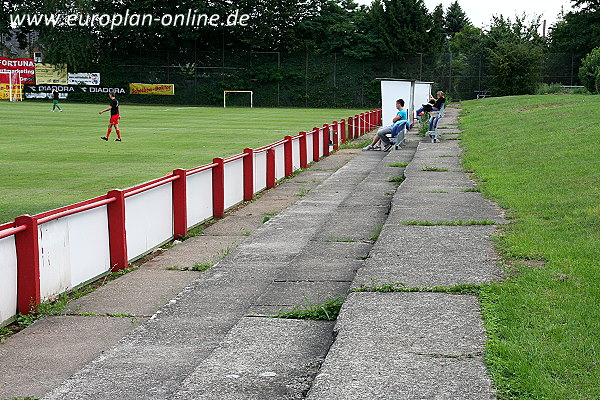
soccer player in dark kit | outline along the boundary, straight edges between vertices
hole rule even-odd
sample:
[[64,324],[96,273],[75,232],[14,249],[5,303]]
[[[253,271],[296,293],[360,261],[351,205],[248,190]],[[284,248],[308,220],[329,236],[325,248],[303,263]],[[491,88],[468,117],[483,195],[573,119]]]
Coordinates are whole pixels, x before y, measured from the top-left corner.
[[62,112],[62,109],[58,103],[59,103],[59,92],[55,89],[57,88],[52,88],[51,97],[52,95],[53,102],[53,106],[51,111],[54,112],[55,108],[58,108],[59,112]]
[[115,141],[121,142],[121,136],[118,124],[120,116],[119,113],[119,102],[116,98],[114,91],[109,93],[110,102],[110,106],[98,113],[101,114],[105,112],[110,110],[111,114],[108,126],[108,130],[106,136],[102,136],[101,139],[107,141],[111,133],[112,127],[114,126],[118,137]]

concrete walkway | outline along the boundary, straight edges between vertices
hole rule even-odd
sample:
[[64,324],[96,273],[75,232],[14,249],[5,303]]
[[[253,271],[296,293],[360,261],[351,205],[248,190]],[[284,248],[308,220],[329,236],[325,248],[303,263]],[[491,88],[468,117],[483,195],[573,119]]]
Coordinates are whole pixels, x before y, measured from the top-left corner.
[[[152,259],[137,270],[68,305],[68,315],[44,318],[0,345],[0,398],[42,396],[46,399],[324,399],[471,399],[494,398],[482,359],[484,335],[475,297],[430,293],[386,293],[350,292],[352,288],[376,282],[402,282],[414,287],[488,282],[499,276],[490,239],[495,226],[405,226],[404,221],[485,220],[504,222],[501,211],[476,192],[464,192],[474,185],[460,169],[458,141],[448,139],[433,145],[411,134],[408,145],[399,151],[383,152],[340,151],[186,241]],[[277,319],[265,317],[306,303],[316,304],[341,296],[348,296],[337,322]],[[170,267],[190,267],[197,263],[218,261],[215,266],[204,272],[166,270]],[[445,119],[447,138],[453,138],[457,111],[448,107]],[[399,189],[389,178],[407,176]],[[405,170],[390,163],[410,163]],[[437,167],[448,171],[425,171]]]

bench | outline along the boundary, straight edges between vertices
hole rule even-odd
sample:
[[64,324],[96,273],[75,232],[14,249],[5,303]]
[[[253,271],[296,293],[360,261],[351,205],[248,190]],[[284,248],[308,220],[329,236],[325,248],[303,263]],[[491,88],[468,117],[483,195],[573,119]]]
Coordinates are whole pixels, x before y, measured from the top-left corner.
[[445,108],[445,102],[439,111],[431,111],[429,121],[429,130],[427,133],[431,139],[432,143],[440,143],[440,137],[438,131],[438,123],[440,119],[444,116]]

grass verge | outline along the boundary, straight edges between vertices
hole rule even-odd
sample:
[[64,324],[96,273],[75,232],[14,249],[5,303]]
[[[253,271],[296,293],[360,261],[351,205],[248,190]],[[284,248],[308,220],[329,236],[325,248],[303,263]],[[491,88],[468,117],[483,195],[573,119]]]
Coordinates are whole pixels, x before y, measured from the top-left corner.
[[[500,399],[537,399],[552,400],[600,398],[600,339],[600,283],[600,169],[596,167],[600,161],[600,96],[568,95],[547,95],[494,98],[463,102],[461,125],[465,168],[475,171],[483,195],[494,200],[508,211],[513,222],[502,230],[496,241],[496,247],[507,263],[515,265],[510,278],[501,284],[491,285],[480,297],[488,339],[486,347],[486,360]],[[542,266],[527,266],[519,260],[545,260]]]

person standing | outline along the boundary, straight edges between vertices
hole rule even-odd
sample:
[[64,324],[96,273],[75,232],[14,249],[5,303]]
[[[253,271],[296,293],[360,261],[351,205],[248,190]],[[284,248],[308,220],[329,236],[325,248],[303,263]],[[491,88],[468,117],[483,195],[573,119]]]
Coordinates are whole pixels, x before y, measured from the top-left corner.
[[59,94],[55,87],[52,88],[51,96],[53,100],[53,106],[51,111],[54,112],[54,111],[57,107],[60,113],[61,112],[63,111],[59,104]]
[[107,135],[100,138],[103,140],[108,141],[113,125],[115,129],[117,134],[117,138],[115,141],[121,142],[121,136],[119,127],[118,123],[120,118],[119,109],[119,102],[116,98],[116,94],[114,92],[110,92],[109,95],[110,103],[109,107],[105,109],[100,111],[99,114],[101,114],[107,111],[111,111],[111,116],[109,121]]

